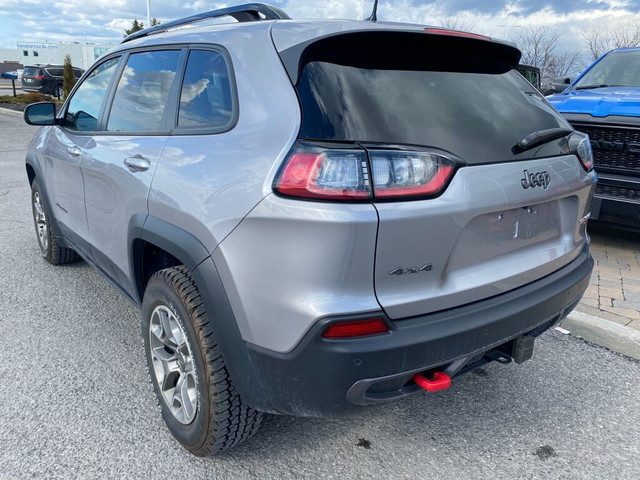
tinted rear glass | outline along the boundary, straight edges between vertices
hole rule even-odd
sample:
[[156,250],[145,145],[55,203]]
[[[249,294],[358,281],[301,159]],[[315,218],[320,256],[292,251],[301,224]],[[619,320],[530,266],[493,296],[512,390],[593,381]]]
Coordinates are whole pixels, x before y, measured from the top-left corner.
[[42,73],[41,69],[32,67],[25,67],[23,71],[23,76],[30,76],[41,75]]
[[[517,157],[511,150],[517,141],[536,131],[567,126],[565,122],[534,87],[513,70],[478,73],[471,71],[431,71],[424,69],[408,70],[406,64],[396,71],[389,67],[387,58],[385,68],[365,68],[314,60],[304,66],[297,87],[303,114],[300,136],[305,139],[345,141],[375,142],[429,146],[451,151],[468,163],[476,164],[508,160]],[[532,156],[535,150],[518,157]]]
[[63,75],[63,69],[61,68],[49,68],[45,70],[51,75],[54,76],[62,77]]

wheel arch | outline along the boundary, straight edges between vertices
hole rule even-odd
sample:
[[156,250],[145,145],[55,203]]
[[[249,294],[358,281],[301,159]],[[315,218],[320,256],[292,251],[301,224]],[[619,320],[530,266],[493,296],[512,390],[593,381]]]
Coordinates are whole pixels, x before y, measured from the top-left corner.
[[129,251],[131,275],[139,304],[141,305],[147,282],[155,272],[172,266],[185,265],[190,271],[194,271],[197,266],[210,255],[202,243],[190,233],[177,226],[156,217],[143,214],[137,214],[132,217],[129,224]]
[[[276,412],[264,396],[247,351],[246,343],[242,338],[230,303],[218,271],[208,251],[196,237],[179,227],[156,217],[139,214],[132,217],[129,227],[130,261],[131,274],[138,297],[137,299],[141,306],[147,281],[156,270],[179,264],[185,265],[191,274],[198,288],[206,310],[215,324],[216,336],[222,351],[229,374],[243,401],[257,410],[269,412]],[[156,263],[150,263],[150,254],[155,251],[160,257]]]
[[25,166],[29,184],[31,187],[36,177],[41,177],[41,170],[39,161],[35,155],[31,153],[28,153],[25,160]]

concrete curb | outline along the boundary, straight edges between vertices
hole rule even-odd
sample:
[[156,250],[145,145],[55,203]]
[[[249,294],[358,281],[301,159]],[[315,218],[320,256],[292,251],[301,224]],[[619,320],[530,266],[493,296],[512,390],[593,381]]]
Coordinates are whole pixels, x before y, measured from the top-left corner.
[[23,112],[13,110],[0,107],[0,114],[11,116],[19,117],[23,117]]
[[640,331],[621,325],[611,321],[576,311],[574,311],[562,322],[561,327],[567,330],[573,335],[578,336],[588,341],[633,358],[640,360]]

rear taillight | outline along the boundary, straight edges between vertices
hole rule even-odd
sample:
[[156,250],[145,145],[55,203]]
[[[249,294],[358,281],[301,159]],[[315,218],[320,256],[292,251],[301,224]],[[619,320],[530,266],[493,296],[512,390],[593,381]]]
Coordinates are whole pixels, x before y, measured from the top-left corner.
[[397,199],[401,197],[424,197],[435,196],[442,192],[455,172],[455,162],[439,152],[371,149],[367,152],[363,149],[325,149],[298,142],[294,147],[282,166],[274,184],[274,190],[283,195],[306,198],[336,200]]
[[582,165],[587,172],[593,171],[593,154],[591,144],[589,138],[585,136],[580,142],[577,147],[576,152],[579,159]]
[[37,75],[36,74],[35,79],[40,80],[44,80],[45,78],[45,76],[43,75]]
[[371,191],[367,167],[365,151],[359,150],[325,150],[298,146],[292,152],[287,159],[274,185],[277,192],[287,195],[306,198],[354,200],[370,199]]
[[370,150],[369,152],[373,175],[374,197],[379,198],[419,196],[431,196],[439,193],[450,179],[454,171],[454,163],[444,156],[428,152],[414,152],[383,150]]

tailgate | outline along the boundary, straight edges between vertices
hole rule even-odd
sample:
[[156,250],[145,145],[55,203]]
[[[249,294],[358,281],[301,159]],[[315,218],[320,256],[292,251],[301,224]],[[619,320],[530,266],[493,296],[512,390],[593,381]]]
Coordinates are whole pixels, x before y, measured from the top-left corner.
[[[493,296],[521,286],[556,271],[576,258],[587,242],[585,228],[578,222],[587,212],[594,177],[584,171],[574,155],[557,158],[461,168],[443,195],[435,199],[411,202],[376,203],[380,221],[376,255],[375,288],[379,302],[391,318],[402,318],[450,308]],[[523,188],[521,181],[525,175],[525,169],[529,173],[546,171],[549,175],[548,188]]]

